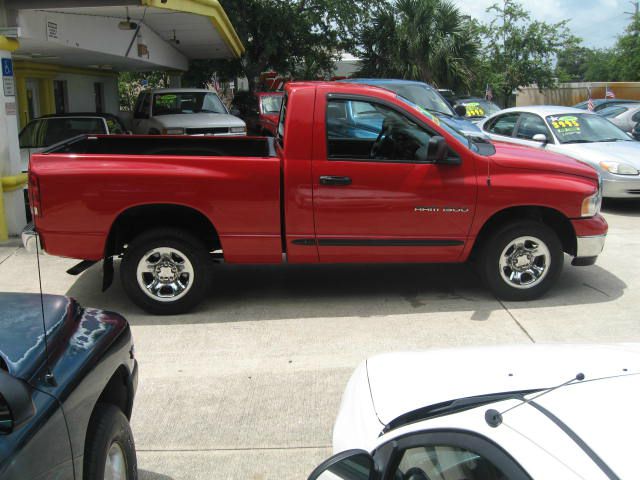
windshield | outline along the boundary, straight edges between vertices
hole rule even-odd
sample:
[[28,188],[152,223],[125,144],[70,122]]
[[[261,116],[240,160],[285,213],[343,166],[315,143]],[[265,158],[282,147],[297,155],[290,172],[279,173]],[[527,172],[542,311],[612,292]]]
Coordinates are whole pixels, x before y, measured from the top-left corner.
[[485,100],[481,99],[477,99],[473,100],[469,99],[470,100],[461,100],[456,103],[466,106],[466,112],[465,116],[469,118],[490,116],[497,112],[501,110],[495,103]]
[[227,111],[219,98],[214,92],[175,92],[171,93],[153,94],[153,116],[180,114],[207,113],[227,114]]
[[437,91],[426,85],[414,84],[387,83],[375,85],[385,88],[394,92],[408,100],[414,104],[432,112],[440,113],[451,116],[455,116],[455,113],[450,106]]
[[546,119],[547,123],[555,134],[561,144],[623,141],[631,141],[627,134],[607,120],[595,114],[582,114],[574,114],[547,116]]
[[264,114],[276,115],[279,114],[282,103],[282,95],[271,95],[269,96],[264,96],[261,98],[262,108]]
[[599,115],[606,118],[611,118],[616,117],[625,112],[629,109],[621,106],[617,106],[613,105],[615,106],[610,106],[598,111],[598,115]]
[[19,136],[19,143],[21,148],[41,148],[46,147],[82,134],[106,134],[105,124],[102,118],[61,117],[57,118],[40,119],[32,122],[26,126]]

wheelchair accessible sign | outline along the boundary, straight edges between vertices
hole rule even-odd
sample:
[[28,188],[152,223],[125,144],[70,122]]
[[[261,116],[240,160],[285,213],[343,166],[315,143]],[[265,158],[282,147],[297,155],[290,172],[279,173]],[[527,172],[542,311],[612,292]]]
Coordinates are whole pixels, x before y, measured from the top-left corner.
[[15,87],[13,67],[12,60],[9,58],[2,58],[1,60],[2,76],[4,97],[15,97]]

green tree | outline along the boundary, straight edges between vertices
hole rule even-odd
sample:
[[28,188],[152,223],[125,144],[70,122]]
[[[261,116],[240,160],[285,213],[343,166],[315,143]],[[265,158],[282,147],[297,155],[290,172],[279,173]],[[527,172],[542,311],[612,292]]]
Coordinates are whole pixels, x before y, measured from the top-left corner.
[[640,80],[640,16],[635,15],[626,30],[624,35],[619,37],[615,49],[616,53],[610,60],[613,66],[615,80],[630,81],[636,81]]
[[207,61],[193,62],[189,72],[184,78],[185,84],[199,86],[207,82],[214,71],[223,79],[231,79],[237,76],[247,76],[252,91],[255,86],[255,80],[261,73],[272,69],[283,74],[290,74],[296,78],[311,79],[330,73],[339,55],[354,48],[356,36],[362,24],[366,24],[370,17],[385,0],[246,0],[240,1],[226,0],[222,3],[246,50],[241,59],[222,61]]
[[530,15],[517,0],[505,0],[502,4],[494,4],[486,10],[495,13],[495,18],[483,28],[484,44],[484,57],[486,80],[492,87],[494,93],[505,105],[509,104],[512,93],[521,87],[536,84],[540,89],[554,86],[556,84],[554,62],[558,53],[568,44],[572,44],[572,37],[567,27],[567,20],[553,24],[537,21],[532,21]]
[[360,34],[362,66],[358,76],[387,77],[394,77],[424,81],[441,87],[456,88],[468,88],[471,84],[479,50],[478,32],[475,23],[463,16],[455,5],[447,0],[399,0],[382,8],[370,24]]
[[169,85],[168,72],[155,71],[153,72],[121,72],[118,77],[118,86],[121,110],[128,111],[132,111],[138,96],[141,91],[147,88],[162,88]]

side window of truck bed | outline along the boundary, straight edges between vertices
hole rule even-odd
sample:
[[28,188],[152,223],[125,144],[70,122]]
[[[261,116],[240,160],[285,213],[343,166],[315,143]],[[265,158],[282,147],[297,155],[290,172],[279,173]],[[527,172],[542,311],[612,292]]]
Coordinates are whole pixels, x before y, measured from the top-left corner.
[[329,99],[326,114],[327,150],[329,160],[389,161],[412,162],[418,160],[418,151],[427,147],[431,135],[407,117],[391,108],[377,103],[361,100]]

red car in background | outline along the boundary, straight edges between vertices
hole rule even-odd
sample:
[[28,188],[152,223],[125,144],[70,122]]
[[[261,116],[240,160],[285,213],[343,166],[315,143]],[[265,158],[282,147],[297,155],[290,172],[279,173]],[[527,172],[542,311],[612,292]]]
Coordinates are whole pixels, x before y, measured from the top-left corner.
[[283,92],[238,92],[233,100],[231,113],[243,119],[247,126],[248,134],[264,136],[275,136],[283,97]]

